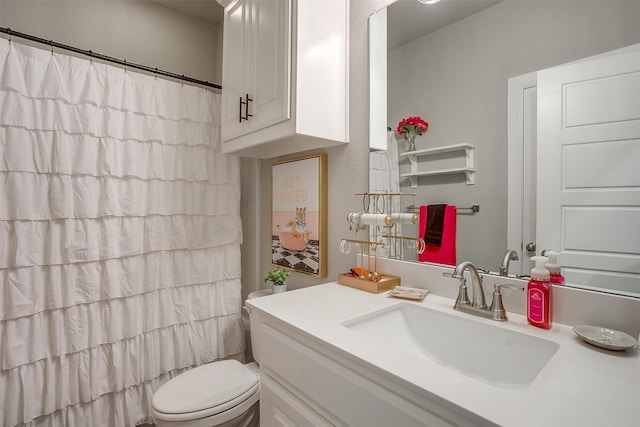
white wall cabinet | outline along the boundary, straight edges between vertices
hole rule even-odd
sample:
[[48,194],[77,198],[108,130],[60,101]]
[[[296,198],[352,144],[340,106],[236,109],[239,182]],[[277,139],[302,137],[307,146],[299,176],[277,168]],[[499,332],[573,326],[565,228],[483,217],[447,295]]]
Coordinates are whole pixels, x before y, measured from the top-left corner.
[[267,126],[287,120],[290,116],[290,104],[289,93],[291,72],[287,69],[291,56],[291,1],[270,1],[240,0],[229,5],[225,11],[223,62],[223,139],[228,140],[250,133]]
[[235,0],[225,5],[222,93],[222,151],[248,157],[267,158],[346,143],[348,138],[348,0],[283,0],[279,1]]

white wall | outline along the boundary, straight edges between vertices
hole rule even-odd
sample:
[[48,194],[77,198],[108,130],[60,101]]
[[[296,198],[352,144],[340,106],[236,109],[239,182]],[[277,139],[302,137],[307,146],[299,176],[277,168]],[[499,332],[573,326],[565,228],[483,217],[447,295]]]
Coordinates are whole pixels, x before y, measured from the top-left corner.
[[[508,78],[640,42],[640,1],[511,1],[507,0],[436,32],[393,50],[389,56],[389,125],[394,127],[401,118],[418,114],[430,123],[429,131],[418,140],[418,149],[464,142],[475,144],[476,185],[465,185],[463,176],[449,176],[419,179],[419,188],[414,190],[404,181],[403,191],[415,191],[417,204],[446,203],[464,207],[480,204],[480,212],[474,215],[458,215],[458,261],[470,260],[480,267],[498,271],[502,256],[507,248],[506,222],[507,218],[507,111],[506,106]],[[401,173],[409,171],[408,163],[401,163]]]
[[0,0],[0,26],[80,48],[175,73],[217,83],[221,82],[221,50],[219,46],[222,36],[219,28],[146,1],[118,0]]

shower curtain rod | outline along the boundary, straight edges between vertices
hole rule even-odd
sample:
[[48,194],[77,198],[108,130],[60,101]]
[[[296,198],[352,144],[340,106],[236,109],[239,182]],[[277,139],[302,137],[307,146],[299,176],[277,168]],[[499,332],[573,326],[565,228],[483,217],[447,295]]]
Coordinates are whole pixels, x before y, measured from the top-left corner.
[[163,76],[204,86],[218,89],[222,89],[221,85],[197,79],[150,67],[143,65],[132,63],[105,55],[63,44],[28,34],[15,31],[7,27],[0,27],[0,33],[5,33],[9,35],[9,41],[14,36],[44,44],[57,48],[67,50],[101,60],[124,66],[125,68],[132,68]]

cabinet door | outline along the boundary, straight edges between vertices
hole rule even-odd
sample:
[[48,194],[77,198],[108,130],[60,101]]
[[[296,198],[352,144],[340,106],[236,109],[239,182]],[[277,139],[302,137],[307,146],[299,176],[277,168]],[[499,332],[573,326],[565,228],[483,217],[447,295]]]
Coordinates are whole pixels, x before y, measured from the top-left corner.
[[226,140],[238,135],[248,128],[248,121],[239,121],[240,113],[240,98],[245,96],[250,89],[250,81],[251,25],[252,5],[250,0],[240,0],[230,4],[225,8],[224,25],[223,71],[222,108],[222,139]]
[[[381,427],[399,426],[406,427],[449,427],[453,425],[469,425],[469,420],[423,396],[419,397],[427,408],[422,408],[397,393],[398,388],[392,386],[388,388],[363,376],[348,366],[326,357],[304,343],[288,334],[287,330],[267,322],[262,323],[260,331],[261,371],[261,401],[264,397],[262,377],[275,378],[280,388],[298,396],[307,408],[314,408],[314,413],[322,414],[322,418],[328,420],[334,425]],[[270,417],[266,406],[261,406],[261,417]],[[284,413],[289,414],[291,419],[295,413],[283,409]],[[264,426],[279,425],[278,423],[271,424],[265,421]],[[462,419],[466,424],[455,422]]]
[[[223,105],[222,138],[226,141],[286,120],[290,119],[291,55],[291,0],[281,1],[240,0],[227,6],[225,13],[225,20],[223,58]],[[245,120],[240,120],[240,113],[244,116],[251,115]],[[240,104],[248,101],[248,105]]]
[[262,427],[329,427],[333,425],[320,416],[281,386],[267,375],[261,375],[260,404],[260,423]]
[[255,66],[255,85],[252,92],[254,100],[250,103],[249,110],[253,117],[249,120],[252,130],[256,130],[290,119],[291,55],[291,0],[269,1],[262,1],[256,0],[255,15],[253,21],[253,28],[255,36],[253,59]]

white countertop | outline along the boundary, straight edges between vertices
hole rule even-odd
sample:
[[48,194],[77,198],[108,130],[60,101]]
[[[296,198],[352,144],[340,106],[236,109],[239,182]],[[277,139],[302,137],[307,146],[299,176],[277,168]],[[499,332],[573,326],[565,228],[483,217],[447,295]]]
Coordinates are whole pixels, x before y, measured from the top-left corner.
[[[587,344],[574,334],[570,326],[554,323],[552,329],[548,331],[529,326],[525,316],[509,313],[509,322],[497,322],[457,312],[452,309],[453,300],[430,294],[421,302],[391,298],[386,293],[372,294],[335,283],[329,283],[250,300],[246,303],[294,327],[379,368],[381,373],[423,389],[494,423],[504,426],[599,426],[629,427],[640,426],[640,352],[636,349],[621,351],[609,351]],[[390,305],[407,302],[423,305],[433,309],[466,317],[485,323],[557,342],[561,346],[531,385],[524,388],[504,388],[487,384],[448,368],[433,360],[422,358],[398,348],[382,347],[340,324],[345,321]],[[469,348],[469,357],[473,357],[473,349]]]

